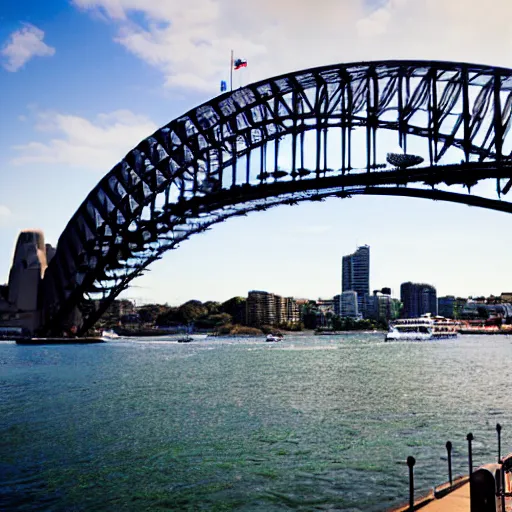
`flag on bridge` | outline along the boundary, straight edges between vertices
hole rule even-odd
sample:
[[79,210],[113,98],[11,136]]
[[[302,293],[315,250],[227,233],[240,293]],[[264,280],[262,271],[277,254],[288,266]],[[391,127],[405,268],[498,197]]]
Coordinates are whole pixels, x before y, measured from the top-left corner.
[[234,62],[234,69],[237,70],[238,70],[244,67],[247,67],[247,60],[243,59],[236,59]]

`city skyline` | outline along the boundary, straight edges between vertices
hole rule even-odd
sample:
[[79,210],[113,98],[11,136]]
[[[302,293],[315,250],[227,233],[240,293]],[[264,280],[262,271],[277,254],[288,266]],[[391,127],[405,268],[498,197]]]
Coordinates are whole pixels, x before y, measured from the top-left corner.
[[[0,282],[6,283],[18,232],[26,228],[42,228],[47,242],[55,246],[66,223],[94,185],[124,154],[152,131],[218,93],[220,80],[227,78],[230,50],[248,61],[248,67],[235,73],[235,87],[283,72],[335,62],[393,58],[456,60],[512,66],[506,20],[512,9],[508,3],[496,1],[485,7],[469,1],[462,12],[440,2],[356,1],[347,6],[330,0],[320,9],[305,2],[298,9],[265,1],[240,7],[236,2],[196,0],[189,4],[164,7],[156,0],[138,6],[126,0],[57,0],[42,8],[39,2],[28,0],[21,5],[12,1],[2,6],[0,32],[0,79],[4,93],[0,163]],[[175,305],[190,298],[223,300],[255,288],[269,288],[285,296],[327,297],[339,294],[339,258],[364,242],[374,248],[371,276],[372,290],[390,286],[396,297],[401,281],[433,282],[440,295],[488,295],[512,288],[503,276],[511,255],[503,234],[512,218],[504,214],[459,205],[405,198],[363,197],[347,200],[331,199],[321,203],[279,208],[228,222],[192,239],[150,267],[151,272],[138,280],[122,296]],[[502,14],[490,24],[481,24],[495,8]],[[475,186],[475,193],[492,189],[494,184]],[[410,46],[399,42],[411,38]],[[476,26],[481,37],[474,38]]]

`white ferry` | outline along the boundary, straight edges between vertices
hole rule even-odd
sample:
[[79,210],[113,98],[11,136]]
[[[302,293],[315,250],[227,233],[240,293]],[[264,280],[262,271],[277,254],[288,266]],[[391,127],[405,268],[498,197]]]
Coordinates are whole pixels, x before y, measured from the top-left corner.
[[458,322],[439,316],[432,316],[429,312],[419,318],[399,319],[390,324],[390,329],[386,336],[385,341],[397,341],[401,340],[408,341],[424,341],[451,338],[457,337],[460,327]]

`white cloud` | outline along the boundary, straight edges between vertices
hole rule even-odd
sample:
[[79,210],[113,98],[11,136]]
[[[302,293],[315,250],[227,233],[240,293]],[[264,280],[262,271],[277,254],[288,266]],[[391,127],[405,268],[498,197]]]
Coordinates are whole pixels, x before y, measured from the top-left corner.
[[102,14],[119,27],[115,40],[148,64],[162,70],[167,86],[212,91],[218,90],[219,80],[229,78],[229,52],[233,48],[238,56],[249,59],[249,68],[235,73],[235,86],[240,80],[245,83],[297,69],[344,61],[408,58],[469,61],[512,66],[512,35],[508,26],[512,13],[512,2],[508,0],[452,0],[386,0],[370,10],[368,0],[323,0],[315,2],[308,0],[189,0],[185,2],[158,0],[72,0],[77,7]]
[[0,204],[0,225],[2,225],[8,222],[8,220],[12,217],[12,213],[10,209],[7,206]]
[[56,137],[44,142],[35,141],[13,147],[21,155],[11,160],[14,165],[22,165],[40,163],[51,163],[89,170],[106,172],[111,168],[130,150],[141,140],[157,129],[156,125],[145,116],[135,114],[127,110],[119,110],[114,112],[98,115],[93,121],[77,116],[52,112],[40,113],[38,117],[37,129],[43,133],[55,133]]
[[5,59],[3,65],[8,71],[15,72],[20,69],[23,65],[35,56],[51,56],[55,54],[55,48],[48,45],[43,41],[45,35],[43,31],[31,24],[26,24],[23,28],[11,34],[9,42],[5,44],[0,53]]

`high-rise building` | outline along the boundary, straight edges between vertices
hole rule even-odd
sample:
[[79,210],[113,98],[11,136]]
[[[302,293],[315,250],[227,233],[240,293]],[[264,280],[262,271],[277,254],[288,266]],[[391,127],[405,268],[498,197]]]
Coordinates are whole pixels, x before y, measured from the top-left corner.
[[360,318],[361,314],[360,316],[358,309],[358,301],[357,292],[353,291],[344,291],[341,295],[341,309],[340,316],[343,317]]
[[282,297],[278,295],[275,295],[276,317],[276,324],[294,323],[298,323],[300,320],[299,307],[293,298],[289,297]]
[[273,325],[276,321],[276,307],[274,294],[263,291],[250,291],[246,302],[247,310],[247,326]]
[[286,298],[286,323],[298,324],[300,321],[300,309],[297,303],[292,297]]
[[342,260],[342,292],[351,291],[355,291],[357,294],[358,311],[364,315],[364,299],[365,295],[369,294],[370,289],[369,282],[370,258],[370,247],[366,245],[357,248],[356,252],[352,254],[344,256]]
[[246,302],[247,318],[247,325],[258,327],[264,325],[277,325],[285,323],[298,323],[300,319],[299,307],[296,301],[290,297],[284,297],[263,291],[250,291]]
[[401,300],[403,307],[402,318],[416,318],[424,314],[429,313],[436,316],[438,312],[437,295],[435,287],[427,284],[407,282],[401,284],[400,292]]

